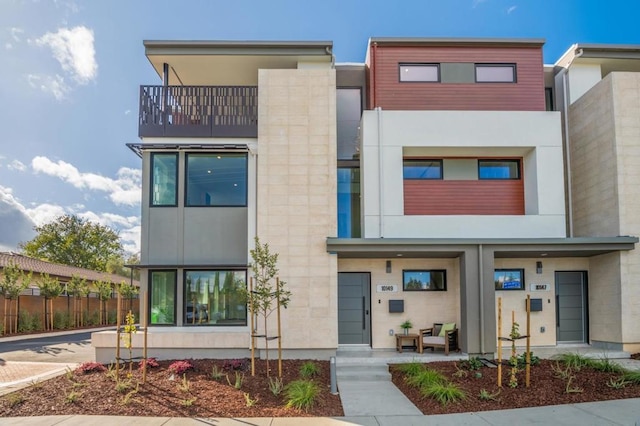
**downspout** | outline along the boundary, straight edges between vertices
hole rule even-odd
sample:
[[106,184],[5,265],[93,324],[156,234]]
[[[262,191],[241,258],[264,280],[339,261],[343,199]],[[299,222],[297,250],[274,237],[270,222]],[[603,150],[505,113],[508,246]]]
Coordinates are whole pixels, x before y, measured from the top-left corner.
[[485,354],[484,332],[485,322],[484,314],[483,279],[483,245],[479,243],[478,248],[478,254],[479,258],[478,262],[479,278],[479,304],[480,326],[480,350],[481,354]]
[[376,54],[377,48],[377,44],[375,41],[372,46],[371,63],[370,69],[371,71],[371,82],[370,82],[372,90],[371,91],[371,107],[374,108],[376,107],[376,92],[377,88],[375,76]]
[[384,182],[383,161],[382,138],[382,126],[381,121],[382,117],[381,108],[376,106],[377,118],[377,131],[378,153],[378,163],[379,185],[379,237],[384,239]]
[[571,159],[569,141],[569,113],[568,84],[567,73],[573,61],[583,55],[583,49],[577,49],[575,56],[567,65],[562,76],[563,84],[563,109],[564,115],[563,119],[564,123],[564,139],[567,174],[567,200],[568,206],[567,210],[568,220],[568,237],[571,238],[574,236],[573,223],[573,215],[572,210],[573,206],[572,199],[572,188],[571,165]]

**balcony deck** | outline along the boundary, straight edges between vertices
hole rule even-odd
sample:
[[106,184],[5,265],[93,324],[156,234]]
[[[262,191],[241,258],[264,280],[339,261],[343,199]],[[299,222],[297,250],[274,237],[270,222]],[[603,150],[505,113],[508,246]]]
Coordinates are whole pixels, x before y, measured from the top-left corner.
[[206,138],[214,137],[235,138],[257,138],[258,100],[258,86],[153,86],[145,85],[140,87],[139,122],[139,137],[183,137]]

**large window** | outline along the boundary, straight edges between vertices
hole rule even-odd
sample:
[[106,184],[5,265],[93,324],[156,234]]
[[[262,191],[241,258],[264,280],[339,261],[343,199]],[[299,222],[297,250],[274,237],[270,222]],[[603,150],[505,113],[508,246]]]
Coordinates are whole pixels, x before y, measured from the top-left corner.
[[516,83],[516,68],[515,64],[475,64],[475,68],[476,82],[483,83]]
[[150,309],[150,325],[175,325],[175,311],[176,277],[177,275],[175,270],[166,271],[150,271],[149,285]]
[[217,270],[185,271],[184,314],[183,320],[185,325],[211,325],[234,326],[247,324],[247,309],[244,294],[246,287],[246,271]]
[[439,64],[399,64],[399,82],[440,82],[439,68]]
[[178,156],[174,153],[169,154],[159,153],[151,153],[151,160],[152,180],[151,189],[151,206],[177,206],[177,162]]
[[478,173],[479,179],[515,180],[520,179],[520,160],[478,160]]
[[201,154],[187,154],[186,202],[186,206],[247,206],[247,153],[221,153]]
[[442,160],[428,159],[405,159],[403,162],[403,179],[442,179]]

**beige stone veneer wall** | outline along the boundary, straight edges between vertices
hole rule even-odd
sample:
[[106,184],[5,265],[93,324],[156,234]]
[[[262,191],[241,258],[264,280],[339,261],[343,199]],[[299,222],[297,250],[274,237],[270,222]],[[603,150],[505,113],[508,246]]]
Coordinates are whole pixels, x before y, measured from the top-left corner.
[[[456,322],[460,327],[460,284],[459,263],[458,259],[401,259],[392,259],[392,273],[386,273],[386,259],[339,259],[339,272],[371,272],[371,319],[372,349],[395,348],[395,337],[389,334],[389,330],[394,330],[394,334],[403,332],[399,325],[407,319],[411,320],[415,327],[409,331],[416,334],[420,328],[427,328],[432,326],[434,322]],[[447,291],[402,291],[403,269],[446,269]],[[404,300],[404,313],[388,313],[388,303],[389,299]],[[377,293],[377,286],[393,284],[398,286],[398,293]]]
[[[280,278],[286,281],[293,294],[289,308],[282,311],[283,348],[302,349],[337,349],[337,257],[326,252],[326,237],[337,235],[336,139],[335,70],[259,70],[259,103],[257,203],[257,234],[263,242],[269,243],[271,250],[279,254]],[[275,314],[272,321],[274,328],[268,334],[275,334]],[[277,342],[271,341],[270,346],[275,347]]]
[[[569,117],[574,226],[575,236],[595,236],[640,235],[640,73],[610,73],[570,107]],[[590,299],[598,302],[591,305],[590,318],[592,326],[591,340],[624,347],[627,350],[640,350],[640,329],[637,325],[640,320],[640,251],[636,250],[591,258],[592,274],[589,281]]]

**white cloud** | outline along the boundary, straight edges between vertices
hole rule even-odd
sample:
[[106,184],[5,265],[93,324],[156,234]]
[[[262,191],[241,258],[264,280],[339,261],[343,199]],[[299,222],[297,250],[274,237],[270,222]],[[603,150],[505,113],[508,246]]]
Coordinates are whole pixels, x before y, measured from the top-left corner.
[[109,227],[118,231],[121,242],[125,251],[132,254],[136,253],[140,251],[141,230],[140,223],[140,218],[135,216],[129,216],[127,217],[110,213],[103,213],[99,214],[89,211],[78,214],[83,219]]
[[487,2],[489,0],[473,0],[472,5],[473,8],[475,8],[483,3]]
[[117,171],[117,179],[113,179],[92,173],[82,173],[74,166],[61,160],[54,162],[45,157],[39,156],[32,159],[31,166],[35,172],[57,177],[79,189],[86,189],[105,192],[109,193],[109,197],[115,204],[132,206],[140,203],[141,193],[141,169],[122,168]]
[[27,77],[29,85],[34,88],[38,88],[43,91],[54,95],[57,100],[61,100],[65,99],[67,94],[70,90],[69,86],[64,81],[63,77],[59,75],[52,76],[29,74]]
[[517,6],[515,5],[512,6],[507,9],[507,14],[511,14],[513,12],[517,9]]
[[27,167],[25,167],[27,166],[18,160],[14,160],[8,165],[8,169],[12,170],[21,171],[25,171]]
[[73,212],[61,206],[52,204],[45,203],[36,206],[30,209],[26,209],[26,213],[37,226],[41,226],[54,220],[58,217]]
[[94,35],[92,30],[84,26],[80,26],[72,28],[61,28],[55,33],[50,32],[35,40],[35,43],[40,46],[48,46],[52,51],[54,57],[60,64],[65,72],[69,73],[73,79],[79,84],[86,84],[95,79],[97,76],[98,65],[95,58],[94,39]]

